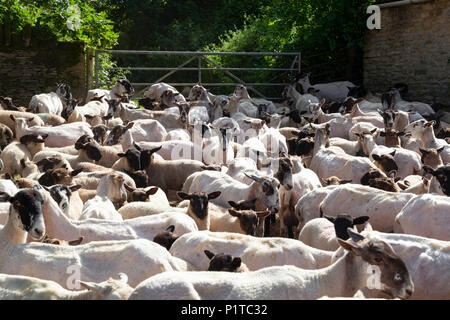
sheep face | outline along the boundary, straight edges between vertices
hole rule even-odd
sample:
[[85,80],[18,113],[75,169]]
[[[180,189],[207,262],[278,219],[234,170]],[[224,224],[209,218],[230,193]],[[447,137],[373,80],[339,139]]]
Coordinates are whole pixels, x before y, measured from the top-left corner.
[[141,170],[141,160],[140,162],[141,156],[141,151],[134,149],[129,149],[124,153],[118,153],[117,155],[120,157],[125,157],[127,160],[128,164],[134,171]]
[[374,154],[372,156],[375,162],[375,165],[382,170],[387,173],[393,171],[391,170],[395,170],[398,171],[398,167],[394,159],[395,151],[389,154],[378,155]]
[[10,212],[10,217],[15,228],[28,232],[33,239],[39,240],[43,238],[45,234],[45,225],[42,212],[42,206],[44,201],[42,195],[36,189],[25,189],[18,192],[7,200],[11,203]]
[[102,146],[107,136],[108,130],[108,129],[105,125],[101,124],[99,124],[92,128],[92,131],[94,135],[94,140],[98,142]]
[[179,238],[179,236],[173,233],[176,226],[172,225],[166,229],[166,231],[159,233],[154,237],[153,242],[157,243],[169,250],[174,242]]
[[446,166],[442,166],[435,170],[432,168],[428,166],[423,166],[424,171],[427,173],[431,174],[439,183],[440,193],[447,195],[445,196],[450,196],[450,165],[444,165]]
[[79,185],[71,186],[69,187],[64,185],[58,184],[49,188],[45,188],[56,202],[63,212],[67,215],[69,214],[70,206],[70,198],[73,192],[77,190],[82,187]]
[[250,200],[242,200],[237,202],[231,201],[227,202],[235,209],[240,210],[256,210],[256,204],[257,198]]
[[189,207],[191,211],[195,216],[201,220],[205,219],[208,214],[208,205],[209,201],[216,198],[220,196],[221,192],[217,191],[209,194],[201,193],[193,193],[189,194],[182,192],[178,192],[177,194],[181,199],[190,201]]
[[252,210],[239,210],[239,211],[232,209],[228,209],[229,214],[239,219],[241,229],[248,235],[255,236],[256,230],[258,223],[262,223],[263,219],[270,214],[270,210],[256,212]]
[[129,80],[125,79],[120,79],[122,80],[118,80],[116,84],[118,88],[117,87],[118,91],[117,93],[122,96],[124,92],[126,95],[130,96],[134,95],[135,91]]
[[349,235],[347,231],[348,228],[352,228],[356,225],[358,225],[363,224],[369,220],[369,216],[363,216],[355,218],[349,215],[344,214],[340,214],[336,216],[338,217],[333,217],[324,215],[324,219],[325,218],[334,224],[336,235],[339,238],[345,240],[349,239]]
[[216,271],[233,272],[237,272],[242,263],[241,258],[237,257],[232,257],[231,255],[227,255],[223,253],[215,254],[208,250],[203,251],[210,260],[210,265],[209,263],[208,271]]
[[244,173],[247,177],[253,180],[257,183],[257,194],[264,195],[261,199],[262,203],[273,213],[279,212],[280,207],[280,199],[278,190],[280,187],[280,182],[276,178],[265,176],[256,176],[258,175]]
[[133,127],[134,123],[130,122],[127,126],[122,125],[118,125],[113,128],[108,135],[105,141],[105,145],[110,146],[115,145],[121,143],[121,140],[123,136],[127,130]]
[[116,116],[119,114],[123,107],[122,107],[120,99],[115,99],[117,98],[113,99],[107,100],[109,108],[108,106],[108,108],[107,115],[103,118],[107,119],[110,119],[111,117]]
[[278,170],[275,176],[281,184],[282,185],[287,189],[285,190],[290,190],[293,188],[292,163],[290,159],[286,157],[282,158],[278,158]]
[[338,238],[339,244],[345,249],[349,251],[353,254],[360,257],[366,262],[372,265],[376,265],[379,269],[381,273],[380,277],[381,291],[393,297],[397,297],[403,299],[407,299],[412,295],[414,288],[413,282],[404,262],[397,256],[391,246],[383,241],[363,236],[348,227],[347,231],[351,239],[345,241]]
[[13,138],[13,134],[12,130],[8,127],[6,126],[2,126],[0,130],[0,147],[2,150],[8,145],[12,142]]
[[45,172],[38,180],[39,183],[44,186],[51,186],[55,184],[72,185],[73,178],[83,170],[81,169],[73,170],[69,170],[66,168],[58,168],[56,169],[52,169]]

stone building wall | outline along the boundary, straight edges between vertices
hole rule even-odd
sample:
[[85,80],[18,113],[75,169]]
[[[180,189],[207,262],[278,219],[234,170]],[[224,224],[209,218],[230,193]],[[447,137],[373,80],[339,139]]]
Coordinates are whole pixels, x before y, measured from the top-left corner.
[[421,101],[429,103],[437,102],[450,106],[449,92],[450,76],[450,0],[434,0],[429,2],[381,9],[381,30],[368,30],[366,34],[364,54],[364,83],[366,87],[379,92],[387,89],[391,85],[398,82],[403,82],[409,85],[409,91],[404,99],[410,101]]
[[70,84],[74,98],[80,98],[84,100],[86,93],[86,80],[84,42],[75,42],[65,43],[54,40],[33,39],[32,35],[28,35],[25,31],[19,34],[9,35],[1,25],[0,28],[0,96],[7,96],[11,97],[16,105],[27,106],[31,98],[34,94],[53,92],[56,90],[56,83],[64,82]]

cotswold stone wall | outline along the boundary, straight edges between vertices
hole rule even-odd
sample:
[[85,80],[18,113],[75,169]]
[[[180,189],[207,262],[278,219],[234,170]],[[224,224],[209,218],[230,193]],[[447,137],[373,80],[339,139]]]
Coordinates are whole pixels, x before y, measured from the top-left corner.
[[396,82],[403,82],[409,85],[409,91],[403,99],[410,101],[421,101],[429,103],[437,102],[450,106],[450,94],[449,90],[450,78],[450,0],[434,0],[429,2],[381,9],[381,30],[368,30],[365,37],[364,68],[364,83],[366,87],[375,91],[383,91]]
[[34,39],[31,32],[25,32],[15,35],[9,34],[5,26],[0,26],[0,96],[7,96],[11,97],[16,105],[20,105],[27,106],[31,98],[34,94],[53,92],[56,90],[56,83],[61,82],[67,82],[71,87],[74,98],[80,98],[84,100],[86,93],[86,80],[84,46],[83,42],[77,42],[65,43],[54,40],[48,40]]

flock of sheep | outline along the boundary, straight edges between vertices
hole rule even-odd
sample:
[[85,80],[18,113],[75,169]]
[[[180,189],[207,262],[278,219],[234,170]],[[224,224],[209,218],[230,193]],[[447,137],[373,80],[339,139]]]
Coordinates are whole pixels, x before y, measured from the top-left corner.
[[387,299],[450,299],[450,158],[450,114],[424,103],[406,101],[401,97],[409,90],[405,84],[397,84],[382,94],[376,94],[347,81],[311,85],[308,74],[301,73],[283,92],[284,103],[251,98],[245,86],[239,85],[230,96],[214,95],[198,83],[184,95],[166,83],[157,83],[146,89],[143,100],[133,101],[134,89],[128,79],[118,80],[111,90],[94,89],[88,92],[85,104],[73,98],[69,84],[58,84],[55,92],[34,95],[27,107],[16,106],[10,97],[0,97],[0,299],[244,299],[253,300],[276,299],[382,298]]

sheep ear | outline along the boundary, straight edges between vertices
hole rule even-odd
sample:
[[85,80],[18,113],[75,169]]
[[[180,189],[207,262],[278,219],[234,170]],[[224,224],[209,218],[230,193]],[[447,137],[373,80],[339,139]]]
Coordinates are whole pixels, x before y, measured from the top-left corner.
[[217,191],[215,192],[209,193],[208,196],[208,200],[211,200],[216,198],[220,196],[221,195],[221,191]]
[[353,228],[347,228],[347,231],[351,239],[356,243],[365,239],[365,237],[360,234],[352,229]]
[[368,216],[359,216],[361,217],[354,218],[353,221],[353,225],[358,225],[363,224],[370,219],[369,218]]
[[81,168],[79,169],[73,170],[70,174],[71,176],[75,176],[79,174],[81,171],[82,173],[82,169]]
[[345,250],[350,251],[355,253],[358,252],[358,247],[355,245],[347,241],[345,241],[340,238],[336,238],[340,246],[344,248]]
[[15,118],[11,113],[10,118],[11,120],[15,122]]
[[239,211],[232,209],[228,209],[229,214],[234,217],[239,217],[241,215]]
[[117,153],[117,156],[121,157],[125,157],[126,155],[126,153]]
[[152,195],[153,195],[158,191],[158,187],[154,187],[150,189],[146,192],[147,196]]
[[84,237],[79,237],[78,239],[69,241],[68,244],[71,246],[75,246],[81,244],[81,243],[84,239]]
[[175,226],[174,225],[170,225],[170,226],[166,228],[166,231],[172,232],[173,233],[175,229]]
[[381,157],[376,154],[372,154],[372,159],[373,157],[374,161],[380,161],[381,159]]
[[386,133],[383,129],[381,132],[380,130],[380,135],[381,137],[385,137],[386,135]]
[[442,152],[445,148],[445,146],[443,146],[438,149],[435,150],[439,153]]
[[210,251],[208,250],[204,250],[205,255],[211,260],[213,258],[214,258],[215,255]]
[[240,267],[241,265],[241,258],[237,257],[233,258],[233,259],[231,263],[231,267],[234,269],[236,269]]
[[395,150],[389,154],[392,156],[395,156],[396,152],[396,150]]
[[187,193],[183,192],[179,191],[181,192],[177,192],[177,194],[181,199],[186,200],[190,199],[192,197]]
[[423,149],[419,147],[419,151],[423,154],[428,154],[429,153],[428,150],[424,149]]
[[124,186],[127,191],[131,192],[131,193],[135,191],[135,189],[130,186],[129,185],[125,183]]
[[20,162],[21,167],[24,168],[26,167],[25,159],[21,159]]
[[127,130],[133,127],[134,126],[134,122],[129,122],[125,129]]
[[75,186],[70,186],[69,189],[73,192],[74,192],[80,189],[81,187],[81,185],[73,185]]
[[150,150],[151,153],[154,153],[158,151],[162,148],[162,144],[161,146]]
[[136,150],[141,151],[142,150],[140,146],[138,145],[137,144],[134,140],[133,142],[133,146],[134,146]]
[[228,203],[231,207],[236,208],[240,207],[239,206],[236,202],[232,201],[228,201]]
[[327,216],[329,215],[326,215],[322,216],[334,224],[335,220],[335,217]]

